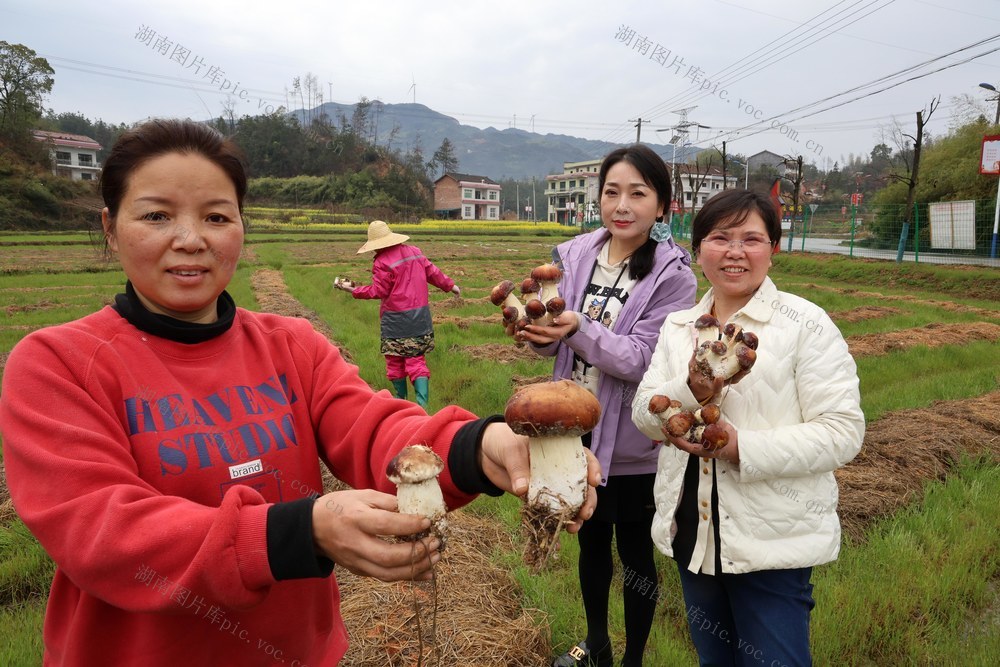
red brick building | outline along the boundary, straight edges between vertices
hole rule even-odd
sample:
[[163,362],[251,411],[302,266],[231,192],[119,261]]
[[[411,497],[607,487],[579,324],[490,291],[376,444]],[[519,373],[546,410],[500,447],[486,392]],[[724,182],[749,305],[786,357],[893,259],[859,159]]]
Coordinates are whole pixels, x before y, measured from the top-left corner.
[[449,172],[436,179],[434,186],[434,203],[435,215],[443,219],[482,220],[500,220],[500,202],[501,186],[487,177]]

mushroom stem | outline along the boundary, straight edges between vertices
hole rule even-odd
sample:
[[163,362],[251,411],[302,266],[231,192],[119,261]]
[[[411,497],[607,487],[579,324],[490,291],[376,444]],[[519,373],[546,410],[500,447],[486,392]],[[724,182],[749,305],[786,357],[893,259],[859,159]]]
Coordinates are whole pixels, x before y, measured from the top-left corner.
[[400,483],[397,488],[397,500],[399,513],[416,514],[429,518],[435,524],[445,517],[447,511],[442,492],[436,478],[432,478],[422,482],[414,483]]
[[553,511],[560,512],[566,510],[570,517],[574,516],[583,504],[586,498],[587,474],[587,458],[580,437],[562,436],[551,437],[529,437],[530,467],[530,477],[528,495],[529,504],[543,505]]

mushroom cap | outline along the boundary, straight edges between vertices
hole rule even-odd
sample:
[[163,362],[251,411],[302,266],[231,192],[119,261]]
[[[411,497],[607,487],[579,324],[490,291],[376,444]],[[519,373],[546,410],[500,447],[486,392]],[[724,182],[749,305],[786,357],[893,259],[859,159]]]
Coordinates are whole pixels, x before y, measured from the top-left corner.
[[491,291],[490,299],[493,304],[497,306],[501,305],[507,297],[514,289],[514,283],[509,280],[504,280],[497,284]]
[[720,325],[719,320],[710,314],[703,314],[694,323],[695,328],[699,329],[713,327],[719,327]]
[[532,319],[538,319],[544,316],[546,312],[546,307],[539,299],[531,299],[526,302],[524,306],[525,314]]
[[708,403],[700,409],[701,420],[706,424],[713,424],[719,421],[721,417],[721,411],[718,405],[713,403]]
[[665,412],[670,407],[679,408],[683,405],[679,401],[673,400],[664,395],[654,395],[650,400],[648,406],[649,413],[658,414]]
[[601,410],[599,402],[592,393],[569,380],[536,383],[524,386],[513,395],[507,403],[504,415],[506,422],[515,433],[536,437],[564,436],[577,437],[589,432],[597,425]]
[[695,415],[689,411],[685,411],[674,415],[669,418],[666,423],[661,426],[661,430],[666,434],[676,437],[683,437],[695,424]]
[[522,295],[526,295],[536,293],[540,290],[540,286],[537,280],[529,277],[523,280],[520,287]]
[[728,444],[728,434],[721,424],[715,423],[706,426],[703,432],[701,441],[703,446],[706,450],[713,451],[720,449]]
[[558,282],[562,276],[562,272],[557,265],[550,263],[539,266],[532,270],[530,277],[535,280],[541,282]]
[[444,462],[435,452],[425,445],[410,445],[401,450],[390,462],[386,469],[386,474],[389,480],[396,484],[407,483],[419,483],[432,478],[439,474],[444,468]]
[[741,331],[741,339],[744,344],[752,350],[757,350],[759,342],[757,336],[751,332],[745,331]]
[[566,304],[564,299],[558,296],[550,299],[546,302],[546,310],[553,316],[557,316],[565,311]]
[[739,365],[741,370],[748,370],[753,367],[757,356],[755,350],[749,347],[739,347],[736,352]]

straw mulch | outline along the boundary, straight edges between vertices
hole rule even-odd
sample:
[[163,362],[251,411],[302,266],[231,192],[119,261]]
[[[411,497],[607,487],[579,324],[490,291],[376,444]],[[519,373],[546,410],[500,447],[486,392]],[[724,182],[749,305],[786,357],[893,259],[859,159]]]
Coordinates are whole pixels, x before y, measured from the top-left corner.
[[519,590],[508,572],[491,563],[489,554],[495,551],[512,552],[517,550],[510,537],[495,521],[457,511],[449,514],[449,537],[443,560],[435,566],[435,582],[403,582],[387,583],[338,571],[342,599],[341,609],[350,637],[350,646],[343,663],[358,667],[381,667],[497,665],[515,667],[547,664],[550,653],[549,625],[540,611],[522,608]]
[[[922,298],[910,295],[893,295],[864,291],[852,288],[841,288],[818,285],[814,283],[799,283],[805,288],[812,290],[820,290],[842,294],[847,294],[861,298],[870,298],[882,301],[898,301],[941,308],[953,312],[968,313],[987,318],[998,318],[998,311],[949,301]],[[988,293],[981,298],[992,298]],[[976,298],[972,294],[968,298]]]
[[857,308],[844,311],[830,312],[828,316],[836,322],[848,322],[852,323],[870,319],[875,319],[903,312],[899,309],[890,307],[870,306],[862,306]]
[[922,327],[879,333],[851,336],[846,339],[851,354],[855,357],[878,355],[905,349],[916,346],[936,347],[946,345],[962,345],[975,341],[985,340],[992,341],[1000,340],[1000,325],[986,322],[948,324],[932,323]]
[[835,473],[840,489],[838,512],[845,534],[857,542],[863,540],[865,531],[873,521],[890,515],[908,504],[921,500],[926,482],[942,479],[963,456],[984,457],[994,462],[1000,462],[1000,390],[971,399],[938,402],[926,408],[893,412],[869,424],[861,452],[852,462]]

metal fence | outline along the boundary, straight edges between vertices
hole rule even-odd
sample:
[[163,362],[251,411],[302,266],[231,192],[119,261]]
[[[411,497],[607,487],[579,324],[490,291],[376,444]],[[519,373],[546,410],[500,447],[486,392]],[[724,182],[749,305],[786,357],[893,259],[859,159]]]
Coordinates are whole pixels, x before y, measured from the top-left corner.
[[[963,202],[915,203],[908,223],[904,214],[905,206],[850,206],[804,205],[798,215],[787,214],[783,221],[781,248],[782,252],[819,252],[845,254],[852,257],[932,263],[959,263],[1000,267],[995,226],[996,203],[993,199]],[[672,232],[677,239],[690,239],[691,214],[682,216],[674,214],[670,222]]]

